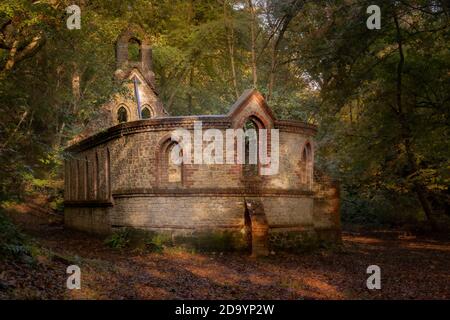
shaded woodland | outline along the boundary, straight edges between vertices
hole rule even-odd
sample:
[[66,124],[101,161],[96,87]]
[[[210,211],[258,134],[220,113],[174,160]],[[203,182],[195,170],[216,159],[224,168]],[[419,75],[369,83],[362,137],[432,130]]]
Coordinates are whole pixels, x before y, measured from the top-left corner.
[[[0,5],[0,229],[0,253],[2,257],[32,250],[26,237],[16,229],[2,213],[9,208],[39,197],[41,210],[57,217],[62,211],[64,149],[68,141],[78,134],[119,88],[113,77],[115,67],[114,42],[121,31],[131,24],[141,27],[150,37],[153,49],[153,63],[158,91],[166,109],[173,115],[208,114],[223,114],[246,88],[258,88],[278,116],[318,125],[316,166],[340,182],[343,224],[448,234],[450,214],[450,3],[444,0],[374,1],[370,0],[326,1],[294,0],[145,0],[80,0],[82,26],[80,30],[67,30],[65,9],[73,1],[51,0],[1,0]],[[366,8],[373,4],[381,6],[381,30],[368,30]]]

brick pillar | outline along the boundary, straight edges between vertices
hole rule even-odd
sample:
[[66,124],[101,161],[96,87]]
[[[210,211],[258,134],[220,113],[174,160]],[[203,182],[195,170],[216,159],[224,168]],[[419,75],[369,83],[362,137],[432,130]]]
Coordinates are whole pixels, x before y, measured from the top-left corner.
[[123,40],[124,39],[119,39],[116,44],[116,65],[117,69],[120,69],[128,60],[128,42]]
[[143,70],[148,71],[152,70],[152,49],[150,45],[143,42],[141,46],[141,63]]
[[252,257],[265,256],[269,255],[268,244],[268,232],[269,228],[263,205],[260,199],[245,199],[245,204],[249,214],[251,221],[252,247]]
[[318,174],[314,186],[315,195],[314,198],[314,203],[313,220],[315,229],[319,237],[330,242],[335,242],[339,243],[341,240],[340,207],[340,191],[339,184],[328,177],[321,173],[320,176]]

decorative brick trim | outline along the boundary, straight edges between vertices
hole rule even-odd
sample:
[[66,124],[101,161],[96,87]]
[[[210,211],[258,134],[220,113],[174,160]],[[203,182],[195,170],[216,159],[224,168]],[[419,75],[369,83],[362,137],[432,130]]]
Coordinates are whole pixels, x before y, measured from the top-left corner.
[[311,136],[314,136],[317,132],[317,126],[299,121],[291,120],[275,120],[274,127],[279,130],[283,132],[288,132],[299,133]]
[[220,129],[224,129],[231,128],[231,122],[227,116],[188,116],[186,117],[165,117],[150,119],[134,121],[119,124],[96,134],[66,148],[66,152],[80,152],[123,136],[147,132],[151,132],[168,131],[180,128],[189,129],[193,130],[195,121],[202,121],[202,128],[205,129],[213,128]]
[[190,196],[199,197],[203,196],[234,197],[243,197],[248,196],[261,197],[259,196],[268,197],[272,196],[303,197],[309,197],[314,195],[313,191],[303,190],[286,190],[266,189],[262,190],[256,189],[233,188],[225,189],[181,189],[175,190],[173,189],[145,188],[136,189],[118,190],[112,194],[114,198],[135,197],[158,197],[162,196],[167,197],[183,197]]
[[[80,152],[123,136],[128,135],[149,132],[170,131],[178,128],[182,128],[190,130],[194,130],[194,122],[198,121],[202,121],[202,125],[203,129],[215,128],[216,129],[225,129],[232,128],[232,121],[228,116],[224,115],[209,116],[207,115],[199,116],[167,117],[159,117],[150,119],[135,121],[119,124],[80,141],[77,143],[66,148],[66,152]],[[275,120],[274,124],[274,128],[278,129],[283,132],[288,132],[299,133],[312,136],[317,132],[317,127],[303,122],[291,120]]]
[[67,207],[110,207],[114,205],[113,201],[107,200],[88,200],[84,201],[64,201],[64,206]]
[[208,230],[227,229],[239,229],[243,227],[243,225],[237,224],[223,225],[219,224],[215,224],[199,226],[191,226],[169,225],[131,225],[124,224],[120,225],[111,225],[112,228],[123,228],[130,227],[134,228],[151,229],[161,229],[184,230],[188,230],[203,231]]

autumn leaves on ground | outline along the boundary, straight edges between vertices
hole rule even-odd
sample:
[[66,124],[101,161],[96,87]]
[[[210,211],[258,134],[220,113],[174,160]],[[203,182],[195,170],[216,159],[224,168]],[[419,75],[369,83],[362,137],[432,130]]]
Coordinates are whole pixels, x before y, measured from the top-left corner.
[[[161,253],[146,253],[112,249],[106,246],[103,239],[67,230],[59,223],[45,215],[26,206],[20,206],[8,215],[21,229],[35,248],[32,257],[22,254],[21,258],[0,260],[0,299],[20,298],[33,299],[440,299],[450,299],[450,241],[420,238],[400,232],[344,232],[342,248],[338,249],[323,249],[298,254],[276,253],[267,258],[253,259],[244,254],[230,253],[197,253],[179,249],[168,249]],[[81,290],[66,290],[66,267],[74,263],[81,267]],[[382,290],[371,290],[366,287],[367,267],[374,264],[381,266]]]

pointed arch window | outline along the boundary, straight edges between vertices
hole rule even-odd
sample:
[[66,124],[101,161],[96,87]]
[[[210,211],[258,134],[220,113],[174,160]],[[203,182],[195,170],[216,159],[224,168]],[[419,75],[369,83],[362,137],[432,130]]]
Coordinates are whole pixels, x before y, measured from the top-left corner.
[[100,174],[99,161],[98,154],[99,153],[95,152],[95,162],[94,166],[93,183],[93,195],[94,199],[98,199],[99,188],[100,180]]
[[109,201],[112,197],[111,188],[111,164],[110,151],[108,147],[106,150],[105,166],[106,184],[106,196]]
[[243,168],[243,177],[253,177],[258,176],[259,171],[258,166],[258,128],[253,120],[249,120],[244,124],[245,142],[245,156]]
[[311,144],[308,141],[304,146],[302,151],[301,158],[301,182],[307,186],[309,188],[313,187],[312,186],[313,176],[313,152]]
[[123,123],[128,121],[128,113],[127,109],[123,106],[120,106],[117,112],[117,120],[119,123]]
[[[178,148],[178,144],[174,143],[172,144],[171,144],[167,150],[167,174],[168,182],[171,183],[181,183],[182,179],[182,164],[178,163],[175,163],[172,158],[172,152],[176,152],[175,148]],[[179,155],[179,157],[183,157],[181,151],[178,151]]]
[[132,62],[136,62],[140,61],[141,57],[141,43],[138,39],[134,38],[131,38],[128,43],[128,60]]
[[144,119],[149,119],[153,118],[153,113],[151,109],[148,105],[144,105],[142,108],[141,114],[141,118]]
[[245,161],[242,168],[242,172],[243,178],[255,178],[260,176],[260,169],[261,165],[259,157],[260,140],[259,133],[259,129],[266,129],[264,123],[256,116],[252,115],[243,122],[243,127],[245,139],[244,141],[245,145]]
[[160,184],[168,186],[177,186],[182,185],[183,177],[183,164],[173,160],[172,154],[178,153],[179,159],[182,159],[182,151],[177,142],[173,141],[169,138],[165,142],[161,144],[160,150],[160,154],[159,158],[160,164],[159,168],[160,170]]

